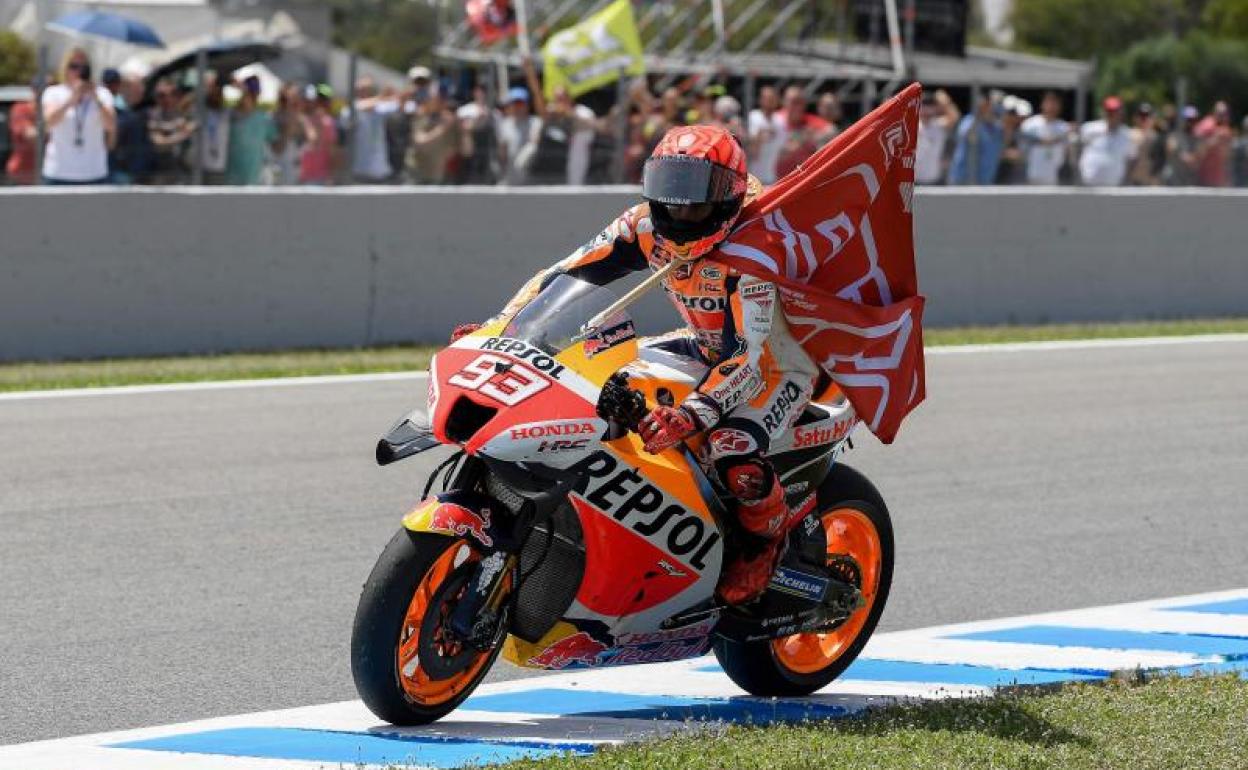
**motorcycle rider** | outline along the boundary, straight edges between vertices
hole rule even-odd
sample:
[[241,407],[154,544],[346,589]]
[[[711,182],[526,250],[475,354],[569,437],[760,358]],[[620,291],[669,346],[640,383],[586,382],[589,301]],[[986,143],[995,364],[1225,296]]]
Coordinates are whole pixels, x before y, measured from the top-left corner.
[[[560,273],[602,286],[646,267],[657,270],[676,259],[681,262],[662,282],[688,328],[642,342],[643,352],[664,351],[696,364],[703,377],[693,392],[678,405],[655,407],[638,422],[646,452],[659,453],[698,433],[707,432],[710,459],[722,484],[736,498],[739,523],[751,536],[722,576],[716,592],[724,602],[735,605],[750,602],[764,592],[780,556],[786,533],[813,508],[814,494],[790,510],[783,486],[766,455],[771,443],[789,429],[813,395],[820,369],[792,336],[780,306],[776,284],[731,270],[712,253],[734,228],[746,199],[757,194],[762,185],[747,175],[745,153],[735,138],[723,128],[699,125],[669,129],[644,166],[642,189],[644,202],[629,209],[586,245],[530,281],[508,305],[505,314],[519,309]],[[621,381],[615,378],[605,389],[600,411],[621,394]],[[467,323],[453,331],[452,341],[480,327]]]

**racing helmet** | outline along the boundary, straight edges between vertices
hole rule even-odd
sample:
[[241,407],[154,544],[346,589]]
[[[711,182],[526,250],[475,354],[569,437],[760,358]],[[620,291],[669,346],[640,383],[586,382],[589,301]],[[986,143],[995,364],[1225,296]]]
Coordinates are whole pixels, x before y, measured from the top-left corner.
[[[705,125],[673,127],[664,136],[643,166],[642,195],[649,204],[656,241],[674,256],[686,259],[695,259],[705,255],[726,238],[739,217],[747,189],[746,153],[734,136],[723,128]],[[675,218],[669,207],[689,204],[711,204],[710,214],[696,223]]]

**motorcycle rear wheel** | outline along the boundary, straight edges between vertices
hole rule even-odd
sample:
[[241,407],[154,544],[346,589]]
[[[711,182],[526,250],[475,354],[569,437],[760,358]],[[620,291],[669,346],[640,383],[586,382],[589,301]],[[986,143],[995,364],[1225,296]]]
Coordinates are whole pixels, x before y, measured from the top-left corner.
[[434,722],[453,710],[472,693],[490,669],[502,646],[497,644],[487,651],[473,650],[446,637],[444,624],[452,606],[464,589],[478,555],[464,539],[400,529],[383,551],[363,588],[356,613],[351,642],[352,673],[360,698],[377,717],[396,725],[419,725]]
[[818,490],[819,511],[827,534],[829,559],[850,555],[859,566],[861,586],[866,604],[831,632],[798,634],[773,640],[742,642],[718,638],[712,649],[722,668],[738,686],[755,696],[801,696],[811,694],[832,682],[854,661],[875,629],[888,597],[894,567],[894,541],[888,510],[878,491],[864,476],[849,466],[836,464]]

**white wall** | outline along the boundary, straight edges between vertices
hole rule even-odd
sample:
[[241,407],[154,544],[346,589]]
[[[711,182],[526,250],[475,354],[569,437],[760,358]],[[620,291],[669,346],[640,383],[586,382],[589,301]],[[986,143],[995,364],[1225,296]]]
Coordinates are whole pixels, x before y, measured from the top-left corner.
[[[348,190],[268,190],[186,189],[84,190],[0,190],[0,360],[37,359],[370,344],[442,340],[456,323],[488,317],[533,272],[572,251],[636,198],[636,189],[360,188]],[[927,325],[980,324],[1248,315],[1248,250],[1243,241],[1248,192],[1034,190],[1030,189],[923,189],[915,202],[920,284],[928,298]],[[676,317],[657,294],[636,314],[650,331],[674,324]]]

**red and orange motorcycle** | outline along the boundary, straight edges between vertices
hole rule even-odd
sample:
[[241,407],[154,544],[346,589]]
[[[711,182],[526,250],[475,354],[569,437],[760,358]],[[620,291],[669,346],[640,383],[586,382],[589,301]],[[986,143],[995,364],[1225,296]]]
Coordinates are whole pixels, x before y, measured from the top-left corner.
[[[837,461],[858,421],[846,400],[829,384],[769,453],[794,507],[816,498],[811,512],[788,536],[785,553],[762,598],[744,606],[725,606],[714,598],[721,567],[749,538],[733,524],[732,499],[709,472],[700,438],[654,456],[643,451],[630,419],[598,409],[604,388],[619,386],[621,369],[638,409],[678,402],[695,386],[702,372],[660,344],[639,346],[632,322],[623,312],[585,336],[581,326],[616,300],[609,290],[562,275],[511,317],[497,319],[437,354],[430,367],[427,416],[414,411],[377,444],[377,461],[384,465],[443,445],[461,448],[430,476],[425,493],[379,558],[361,593],[352,638],[352,673],[363,702],[381,719],[403,725],[430,723],[453,711],[476,688],[500,653],[516,665],[545,669],[586,668],[678,660],[713,652],[734,683],[756,696],[808,695],[830,683],[854,660],[875,628],[888,596],[894,561],[892,529],[884,500],[862,475]],[[428,495],[438,477],[443,491]]]

